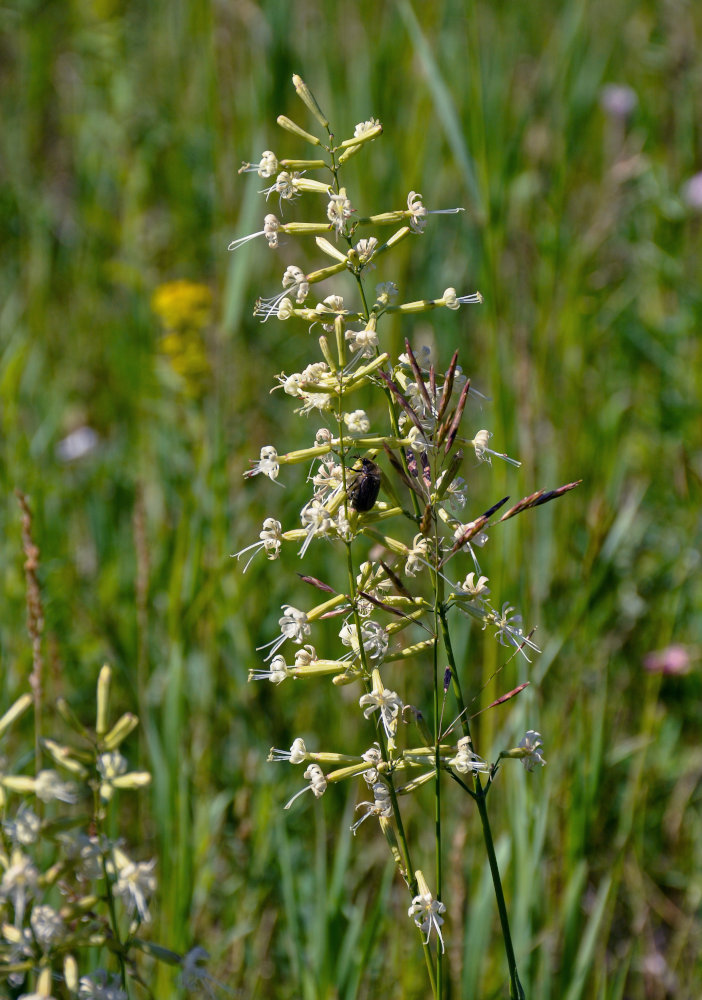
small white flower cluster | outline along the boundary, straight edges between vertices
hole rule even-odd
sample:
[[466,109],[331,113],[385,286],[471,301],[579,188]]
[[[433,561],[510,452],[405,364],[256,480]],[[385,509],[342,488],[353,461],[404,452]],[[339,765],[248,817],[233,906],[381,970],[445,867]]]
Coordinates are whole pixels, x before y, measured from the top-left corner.
[[[4,813],[0,843],[0,963],[9,970],[6,980],[13,992],[25,989],[24,996],[52,997],[52,982],[62,982],[61,995],[76,996],[85,1000],[126,1000],[125,982],[117,969],[137,969],[138,954],[129,942],[141,925],[151,922],[149,903],[156,889],[155,860],[137,861],[124,845],[109,835],[108,815],[116,793],[146,788],[151,779],[148,772],[132,771],[119,748],[139,722],[132,713],[123,714],[111,728],[106,722],[112,671],[106,665],[100,672],[97,685],[97,724],[91,735],[85,728],[78,733],[78,749],[45,737],[41,748],[57,766],[29,775],[0,770],[0,803]],[[32,707],[32,697],[25,693],[0,719],[0,737]],[[109,944],[110,952],[121,952],[113,973],[94,967],[96,949]],[[167,960],[185,969],[186,959],[160,948]],[[63,720],[72,724],[72,715],[66,709]]]
[[[456,607],[493,631],[497,642],[523,652],[537,649],[509,602],[498,611],[491,603],[487,577],[481,573],[475,550],[486,544],[494,510],[466,524],[455,516],[467,506],[467,483],[460,475],[464,446],[486,465],[495,457],[517,466],[519,462],[489,447],[491,433],[483,428],[469,438],[460,432],[468,400],[479,395],[459,366],[457,351],[444,373],[437,372],[428,351],[413,351],[410,344],[395,362],[383,351],[377,327],[385,315],[409,316],[439,308],[454,310],[483,301],[478,292],[460,295],[450,286],[437,298],[398,303],[398,288],[392,281],[379,282],[371,295],[363,280],[404,239],[422,235],[433,215],[459,213],[459,208],[428,210],[420,194],[410,190],[406,207],[361,219],[337,176],[345,161],[383,131],[375,119],[357,125],[353,137],[331,146],[284,117],[278,124],[328,152],[335,182],[331,185],[309,179],[308,173],[325,167],[324,159],[280,161],[268,151],[251,169],[268,178],[282,168],[265,194],[289,201],[305,194],[322,197],[316,222],[287,222],[233,242],[232,250],[261,235],[274,247],[280,234],[311,236],[331,263],[307,274],[293,265],[285,270],[279,295],[258,301],[254,312],[264,319],[297,320],[316,332],[322,357],[292,375],[278,374],[278,385],[299,404],[296,414],[317,414],[321,423],[310,447],[285,454],[266,444],[246,477],[262,474],[276,483],[282,466],[308,463],[312,492],[300,510],[300,527],[284,530],[276,518],[266,517],[258,541],[237,553],[237,558],[262,551],[272,560],[280,557],[283,543],[295,542],[301,559],[321,540],[336,547],[348,571],[343,592],[322,581],[305,578],[325,593],[323,601],[304,610],[285,603],[279,621],[279,633],[259,649],[265,652],[264,666],[250,670],[249,679],[281,682],[331,676],[334,685],[359,684],[358,710],[374,727],[374,744],[364,753],[310,752],[299,737],[288,751],[272,748],[269,759],[303,766],[307,785],[289,800],[287,809],[307,790],[320,799],[330,784],[352,777],[361,778],[373,794],[356,807],[363,813],[352,826],[354,835],[369,817],[375,817],[398,858],[403,856],[398,799],[446,772],[482,803],[503,758],[519,757],[528,769],[542,762],[540,737],[531,730],[517,749],[504,751],[492,766],[473,752],[466,706],[456,684],[458,716],[441,732],[431,733],[420,711],[403,701],[412,679],[401,667],[439,649],[436,621]],[[432,895],[420,870],[409,913],[427,940],[435,931],[443,951],[442,923],[446,906]],[[326,659],[309,642],[316,623],[335,614],[344,616],[338,636],[343,649]],[[361,294],[355,310],[339,292],[311,302],[316,283],[343,274],[352,276]],[[390,430],[380,432],[382,417],[357,405],[355,393],[363,387],[382,399]],[[326,120],[302,79],[294,77],[297,93],[334,144]],[[475,567],[457,585],[447,577],[447,562],[468,553]],[[401,746],[413,720],[420,735],[420,746]],[[356,553],[365,536],[376,547],[360,564]],[[444,699],[458,668],[452,661],[444,680]],[[357,239],[357,229],[375,226],[379,234]],[[387,529],[392,520],[411,524],[409,531]],[[463,732],[450,743],[445,738],[456,726]],[[385,225],[394,228],[389,239],[379,235]],[[292,658],[283,649],[288,644],[298,647]],[[324,237],[334,232],[337,244]]]

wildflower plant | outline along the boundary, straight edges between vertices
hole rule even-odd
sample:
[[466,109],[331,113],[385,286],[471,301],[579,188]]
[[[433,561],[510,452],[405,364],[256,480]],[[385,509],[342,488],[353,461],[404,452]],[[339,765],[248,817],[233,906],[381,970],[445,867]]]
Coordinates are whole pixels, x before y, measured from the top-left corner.
[[[31,539],[31,518],[26,497],[19,495],[24,515],[24,533],[28,587],[29,629],[33,642],[32,693],[23,693],[0,719],[0,983],[8,984],[13,996],[91,1000],[129,1000],[136,984],[150,996],[143,966],[157,960],[179,968],[183,988],[210,991],[210,977],[202,966],[203,950],[195,948],[184,957],[143,937],[143,928],[151,922],[150,904],[157,887],[155,859],[138,860],[137,851],[119,838],[119,812],[125,795],[146,788],[152,779],[149,772],[131,769],[123,752],[125,742],[138,725],[138,718],[128,711],[110,724],[109,707],[112,670],[104,665],[97,679],[95,726],[85,727],[62,698],[56,702],[57,713],[72,735],[66,740],[41,735],[50,723],[43,708],[41,633],[42,609],[39,588],[30,586],[40,552]],[[13,741],[21,748],[13,767],[7,748],[10,733],[34,707],[34,753],[22,749],[22,734]]]
[[[442,804],[448,779],[474,802],[479,814],[504,939],[512,998],[523,998],[487,808],[488,797],[504,760],[520,759],[528,772],[545,763],[540,735],[531,729],[515,747],[503,750],[492,765],[479,756],[473,744],[465,693],[475,682],[455,656],[450,623],[455,614],[467,616],[515,655],[529,656],[539,650],[512,605],[494,599],[477,555],[494,525],[563,494],[576,484],[534,493],[506,510],[507,497],[467,520],[464,514],[467,485],[459,475],[466,449],[481,463],[518,461],[491,447],[488,429],[462,429],[468,398],[475,394],[454,353],[443,374],[405,339],[405,352],[395,359],[382,346],[383,319],[480,304],[481,294],[447,288],[433,297],[401,302],[395,283],[370,284],[370,274],[401,242],[421,236],[434,215],[459,213],[460,208],[426,209],[420,194],[410,190],[406,206],[361,218],[343,181],[344,165],[383,133],[381,124],[372,118],[356,126],[353,136],[337,142],[318,103],[299,76],[292,77],[297,92],[322,134],[322,138],[284,116],[277,124],[314,148],[313,158],[281,159],[267,150],[258,162],[242,166],[270,182],[263,193],[279,214],[266,214],[261,231],[231,242],[230,251],[262,237],[273,250],[290,237],[313,238],[327,261],[309,274],[292,265],[283,272],[282,292],[256,303],[255,315],[305,327],[317,336],[320,355],[296,373],[276,375],[277,385],[294,400],[296,414],[316,416],[318,426],[311,446],[286,453],[278,444],[265,444],[245,477],[264,476],[276,484],[292,465],[312,465],[310,493],[300,512],[300,526],[286,528],[272,515],[264,520],[258,541],[235,554],[248,565],[259,552],[276,561],[287,544],[303,559],[311,546],[323,541],[337,548],[345,579],[333,583],[302,576],[324,596],[308,608],[283,605],[277,634],[261,649],[262,663],[250,671],[249,680],[330,679],[334,685],[355,685],[364,752],[315,751],[298,738],[289,750],[272,749],[268,760],[303,765],[305,785],[288,800],[287,809],[307,792],[320,799],[330,784],[359,778],[365,791],[353,832],[368,821],[378,823],[408,890],[408,915],[419,930],[433,996],[445,995],[444,953],[451,913],[443,898]],[[435,797],[435,862],[431,879],[418,864],[403,823],[402,799],[428,783]],[[431,676],[434,700],[429,711],[405,702],[394,688],[411,663],[413,676]],[[304,196],[319,204],[319,222],[282,221],[284,206]],[[338,649],[320,652],[314,642],[317,623],[334,615],[340,621]],[[359,409],[361,390],[378,401],[375,409]],[[332,278],[340,283],[330,294],[317,293],[317,287]],[[524,684],[497,700],[506,702],[528,685]]]

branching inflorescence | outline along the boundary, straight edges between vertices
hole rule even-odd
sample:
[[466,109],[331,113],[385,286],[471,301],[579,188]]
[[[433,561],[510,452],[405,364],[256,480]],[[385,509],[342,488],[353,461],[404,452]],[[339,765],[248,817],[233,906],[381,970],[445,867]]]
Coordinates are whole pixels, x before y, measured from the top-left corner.
[[[449,616],[454,610],[471,618],[501,644],[526,657],[539,650],[512,605],[494,605],[477,553],[493,525],[563,494],[577,484],[535,493],[504,512],[507,497],[470,521],[463,520],[467,486],[459,474],[465,448],[484,464],[495,458],[520,464],[489,447],[490,433],[483,428],[468,434],[461,428],[469,397],[477,394],[459,366],[457,350],[443,374],[438,373],[426,352],[414,352],[406,339],[404,353],[394,360],[382,347],[378,329],[384,316],[417,314],[440,308],[454,310],[483,301],[478,292],[459,294],[449,287],[437,298],[398,303],[398,288],[391,282],[378,283],[371,293],[367,278],[382,258],[402,241],[422,234],[432,215],[459,213],[461,208],[427,210],[419,193],[410,191],[406,208],[360,218],[340,180],[345,163],[383,132],[374,118],[357,125],[353,137],[336,144],[327,120],[303,80],[294,75],[295,90],[326,135],[324,141],[281,115],[277,123],[324,154],[319,159],[281,160],[267,150],[258,164],[244,164],[241,169],[275,181],[263,193],[280,206],[306,194],[324,202],[326,218],[319,222],[281,222],[275,214],[266,215],[262,231],[232,242],[231,251],[260,236],[277,249],[282,236],[312,237],[331,263],[307,274],[293,265],[284,271],[281,294],[255,303],[261,320],[300,321],[317,334],[321,357],[297,373],[277,375],[278,385],[297,402],[297,414],[315,414],[321,423],[311,447],[285,453],[267,444],[245,476],[263,475],[276,482],[283,466],[314,462],[311,496],[301,509],[300,526],[286,531],[275,517],[265,518],[258,542],[236,553],[251,560],[260,551],[277,560],[284,542],[295,545],[301,558],[319,538],[339,547],[347,573],[343,591],[311,577],[302,578],[325,594],[321,602],[305,610],[283,605],[279,633],[262,649],[263,663],[248,678],[279,684],[289,678],[331,677],[334,684],[360,686],[359,711],[373,728],[364,754],[312,752],[297,738],[289,751],[271,749],[270,760],[304,764],[307,785],[289,800],[286,809],[307,790],[319,799],[330,784],[358,776],[369,787],[352,830],[376,817],[411,896],[409,914],[421,932],[433,994],[443,995],[443,916],[441,860],[437,860],[433,893],[421,869],[415,870],[401,817],[400,798],[431,782],[440,806],[441,777],[450,777],[477,803],[507,951],[512,997],[522,996],[486,808],[486,797],[504,758],[520,758],[528,771],[544,762],[540,735],[532,730],[490,765],[474,752],[460,674],[451,643]],[[432,724],[393,690],[393,673],[409,661],[426,663],[434,684]],[[333,614],[340,616],[339,650],[325,658],[311,642],[316,622]],[[341,275],[352,280],[353,301],[337,292],[313,302],[314,285]],[[359,393],[369,387],[385,413],[383,431],[377,415],[358,408]],[[453,723],[443,720],[449,690],[457,705]],[[371,541],[374,558],[361,558]],[[526,684],[497,700],[516,696]],[[408,532],[390,525],[409,522]]]

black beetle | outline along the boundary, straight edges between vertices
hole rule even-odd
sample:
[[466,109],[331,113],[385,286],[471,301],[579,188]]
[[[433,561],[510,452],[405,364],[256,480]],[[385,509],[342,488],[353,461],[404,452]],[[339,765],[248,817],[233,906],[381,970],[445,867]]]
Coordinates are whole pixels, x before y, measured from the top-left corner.
[[362,458],[361,463],[362,467],[353,478],[348,489],[348,498],[353,508],[358,512],[369,512],[375,504],[379,494],[382,473],[378,465],[368,458]]

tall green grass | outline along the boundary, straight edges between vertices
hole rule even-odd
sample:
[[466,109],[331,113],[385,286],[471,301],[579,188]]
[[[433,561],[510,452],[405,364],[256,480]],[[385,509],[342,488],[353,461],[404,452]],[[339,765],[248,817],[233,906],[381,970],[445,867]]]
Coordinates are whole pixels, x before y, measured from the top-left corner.
[[[369,828],[349,843],[350,802],[332,795],[283,817],[288,779],[264,760],[270,745],[287,746],[325,712],[331,732],[345,733],[345,716],[318,691],[292,706],[283,692],[244,683],[290,594],[259,562],[243,577],[228,555],[256,537],[271,491],[240,476],[285,418],[280,398],[269,394],[273,370],[297,370],[308,344],[290,340],[286,325],[253,320],[252,301],[276,286],[289,257],[258,247],[227,256],[228,240],[259,228],[264,213],[258,180],[236,176],[241,160],[294,149],[273,123],[278,113],[294,114],[291,73],[307,78],[340,134],[373,114],[385,123],[385,138],[356,169],[364,214],[407,199],[398,179],[410,177],[430,208],[465,204],[467,215],[426,232],[418,258],[400,250],[390,278],[434,296],[450,285],[482,290],[485,307],[461,313],[461,364],[492,401],[473,414],[505,451],[525,459],[520,473],[496,465],[488,494],[467,466],[474,507],[582,477],[580,490],[493,535],[484,559],[494,588],[519,603],[545,651],[531,668],[505,658],[466,630],[461,655],[475,667],[476,709],[527,678],[533,683],[515,707],[479,716],[480,746],[499,748],[528,722],[543,732],[548,767],[528,785],[507,773],[495,828],[526,995],[547,998],[695,998],[702,993],[699,965],[702,844],[699,731],[702,588],[699,571],[702,365],[699,272],[700,218],[681,199],[682,183],[701,168],[699,9],[681,2],[391,3],[121,3],[115,0],[38,4],[28,0],[4,7],[1,49],[0,475],[3,594],[0,634],[2,706],[26,688],[32,658],[26,633],[17,486],[32,497],[46,614],[47,698],[66,695],[88,714],[99,665],[111,662],[124,707],[141,714],[141,762],[155,774],[151,801],[132,817],[146,857],[159,857],[160,896],[154,936],[173,948],[207,947],[215,976],[247,997],[346,997],[422,996],[422,978],[405,910]],[[455,996],[499,997],[504,975],[474,815],[446,818],[453,831],[453,907],[446,926]],[[214,291],[218,317],[207,336],[214,377],[202,401],[187,400],[158,373],[158,326],[148,304],[157,284],[178,277],[206,282]],[[691,648],[694,668],[684,677],[647,676],[642,656],[676,641]],[[81,422],[100,433],[98,452],[70,466],[56,459],[55,444]],[[619,126],[600,108],[601,87],[626,82],[639,97],[630,121]],[[432,339],[446,362],[456,345],[451,322],[416,323],[415,342]],[[155,996],[178,995],[170,977],[154,981]],[[335,566],[322,548],[317,575],[332,578]],[[299,503],[292,488],[285,499],[290,522]],[[140,602],[139,571],[149,582]]]

